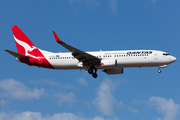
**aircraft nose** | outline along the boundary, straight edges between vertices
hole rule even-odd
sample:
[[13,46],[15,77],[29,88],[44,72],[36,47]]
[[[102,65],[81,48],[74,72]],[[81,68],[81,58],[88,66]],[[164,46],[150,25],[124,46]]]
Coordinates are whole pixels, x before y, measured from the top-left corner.
[[177,58],[173,56],[172,55],[171,61],[173,62],[177,61]]

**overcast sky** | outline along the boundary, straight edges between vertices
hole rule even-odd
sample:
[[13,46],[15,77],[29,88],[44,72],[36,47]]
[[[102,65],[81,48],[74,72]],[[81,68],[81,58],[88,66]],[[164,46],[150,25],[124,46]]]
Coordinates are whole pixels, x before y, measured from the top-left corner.
[[[1,0],[0,3],[0,49],[1,58],[0,77],[0,120],[93,120],[180,120],[180,79],[179,64],[180,52],[180,1],[178,0],[47,0],[41,1],[33,0],[29,1],[19,0]],[[31,67],[25,64],[17,62],[15,58],[2,49],[8,49],[17,52],[11,29],[11,25],[18,25],[37,47],[41,49],[53,52],[67,52],[69,51],[56,43],[52,31],[54,30],[63,41],[83,51],[116,50],[151,50],[159,50],[167,52],[178,59],[176,62],[162,69],[162,73],[158,74],[158,68],[125,68],[123,75],[108,75],[99,70],[97,79],[91,78],[93,77],[83,70],[53,70],[35,67]]]

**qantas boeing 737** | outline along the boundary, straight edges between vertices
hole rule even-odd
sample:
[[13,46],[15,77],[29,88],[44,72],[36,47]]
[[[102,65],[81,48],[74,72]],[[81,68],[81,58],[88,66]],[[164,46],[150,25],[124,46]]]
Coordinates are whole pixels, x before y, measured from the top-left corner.
[[134,50],[106,51],[84,52],[67,44],[60,39],[59,38],[55,32],[53,31],[54,36],[57,42],[58,43],[70,51],[71,52],[63,53],[54,53],[43,50],[37,48],[23,32],[17,25],[13,25],[15,26],[12,26],[12,30],[16,45],[18,53],[11,51],[6,49],[5,51],[16,57],[16,60],[20,62],[25,63],[31,66],[35,66],[53,69],[67,70],[70,69],[83,69],[85,70],[95,78],[97,78],[97,71],[98,69],[102,69],[105,73],[110,74],[123,74],[123,69],[129,67],[159,67],[158,72],[160,73],[161,72],[160,68],[163,68],[177,60],[176,58],[163,51],[151,50]]

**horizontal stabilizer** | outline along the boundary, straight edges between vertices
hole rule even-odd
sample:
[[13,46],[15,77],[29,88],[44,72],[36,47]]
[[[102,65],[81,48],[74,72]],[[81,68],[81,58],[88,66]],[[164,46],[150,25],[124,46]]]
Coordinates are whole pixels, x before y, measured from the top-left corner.
[[5,51],[17,58],[29,58],[29,57],[15,52],[5,49]]

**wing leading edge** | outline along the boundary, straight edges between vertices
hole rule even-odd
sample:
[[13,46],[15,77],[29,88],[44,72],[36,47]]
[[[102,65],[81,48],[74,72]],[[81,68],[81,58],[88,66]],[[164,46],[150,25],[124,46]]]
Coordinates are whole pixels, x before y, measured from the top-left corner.
[[60,40],[60,39],[55,32],[54,30],[53,33],[57,43],[58,43],[67,49],[72,52],[72,54],[74,57],[75,58],[79,60],[79,62],[82,62],[84,66],[99,65],[101,60],[102,59],[98,58],[97,57],[82,51],[71,46],[67,44]]

